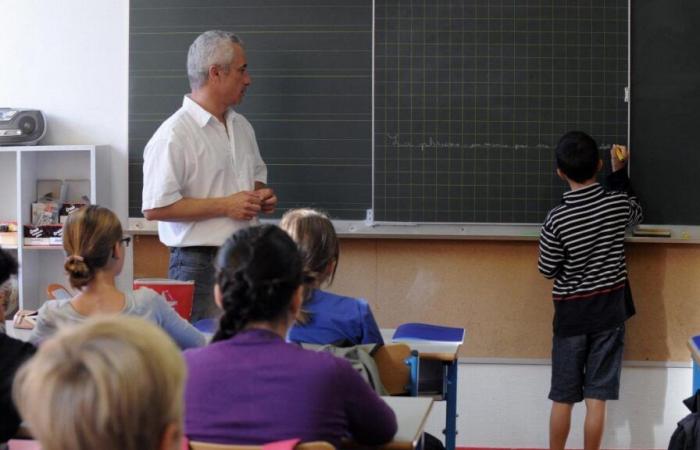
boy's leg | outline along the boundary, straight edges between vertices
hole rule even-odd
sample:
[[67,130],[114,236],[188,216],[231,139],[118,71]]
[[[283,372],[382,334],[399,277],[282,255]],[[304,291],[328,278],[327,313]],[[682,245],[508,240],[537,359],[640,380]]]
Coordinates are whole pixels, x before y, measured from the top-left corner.
[[586,413],[584,427],[584,450],[600,450],[604,428],[606,413],[606,401],[597,399],[587,398],[585,399],[586,407]]
[[553,339],[552,356],[552,374],[549,398],[553,401],[550,418],[550,450],[563,450],[570,430],[572,406],[583,399],[583,390],[584,368],[587,351],[586,335],[562,337],[554,335]]
[[617,400],[619,396],[619,389],[624,341],[625,327],[623,323],[618,327],[589,335],[590,346],[586,364],[584,387],[584,396],[587,409],[584,430],[584,444],[585,450],[599,450],[601,445],[605,422],[606,412],[606,400]]
[[550,433],[549,446],[550,450],[564,450],[567,438],[569,433],[571,420],[571,414],[573,407],[573,403],[562,403],[553,401],[550,417]]

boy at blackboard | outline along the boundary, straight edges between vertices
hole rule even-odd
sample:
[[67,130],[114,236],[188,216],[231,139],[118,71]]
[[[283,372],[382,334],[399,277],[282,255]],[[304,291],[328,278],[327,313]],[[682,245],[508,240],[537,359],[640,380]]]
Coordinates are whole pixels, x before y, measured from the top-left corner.
[[540,251],[538,268],[545,277],[554,278],[553,295],[554,310],[551,389],[548,397],[553,401],[550,419],[550,448],[563,450],[568,436],[573,405],[585,399],[586,413],[584,428],[584,446],[586,450],[600,449],[605,419],[606,401],[618,399],[625,326],[625,322],[635,311],[628,283],[624,249],[625,228],[641,222],[642,210],[635,196],[630,191],[625,162],[630,157],[624,147],[614,145],[611,151],[612,172],[607,178],[608,189],[604,189],[595,178],[603,165],[596,142],[584,132],[572,131],[562,137],[556,147],[557,173],[572,189],[564,194],[562,203],[549,212],[542,227],[539,245]]

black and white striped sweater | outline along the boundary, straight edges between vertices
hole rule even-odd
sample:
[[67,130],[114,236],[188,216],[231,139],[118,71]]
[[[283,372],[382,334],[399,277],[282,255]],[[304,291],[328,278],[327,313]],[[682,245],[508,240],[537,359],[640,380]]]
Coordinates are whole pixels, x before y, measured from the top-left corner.
[[619,325],[634,314],[634,307],[628,287],[624,247],[625,229],[640,222],[642,218],[642,209],[635,196],[628,191],[629,181],[625,170],[620,170],[608,176],[607,183],[612,190],[606,190],[597,183],[564,194],[562,204],[552,209],[547,216],[541,230],[538,268],[545,277],[554,278],[553,297],[555,307],[554,334],[561,336],[579,335],[608,329]]

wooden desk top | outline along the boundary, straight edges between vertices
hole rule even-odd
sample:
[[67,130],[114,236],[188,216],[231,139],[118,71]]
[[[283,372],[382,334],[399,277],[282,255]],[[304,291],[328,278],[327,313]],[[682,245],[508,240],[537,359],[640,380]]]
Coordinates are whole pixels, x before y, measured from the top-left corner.
[[[406,344],[413,350],[418,351],[422,359],[437,360],[439,361],[450,362],[454,361],[457,357],[461,344],[453,344],[449,343],[441,344],[416,341],[412,341],[408,342],[400,342]],[[392,339],[395,329],[387,328],[382,328],[380,331],[385,342],[386,343],[393,343]]]
[[384,450],[411,450],[415,448],[422,434],[428,416],[432,407],[433,399],[428,397],[401,397],[383,396],[382,398],[395,412],[398,424],[398,430],[393,440],[387,444],[379,447]]

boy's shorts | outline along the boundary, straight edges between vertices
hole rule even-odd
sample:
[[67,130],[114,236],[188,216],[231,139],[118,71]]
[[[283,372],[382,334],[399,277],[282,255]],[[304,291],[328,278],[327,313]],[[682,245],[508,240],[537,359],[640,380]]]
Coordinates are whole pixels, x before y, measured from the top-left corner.
[[563,337],[553,336],[551,389],[549,395],[549,399],[562,403],[573,403],[580,402],[584,398],[604,400],[618,400],[619,394],[620,378],[625,328],[624,323],[618,327],[591,334]]

